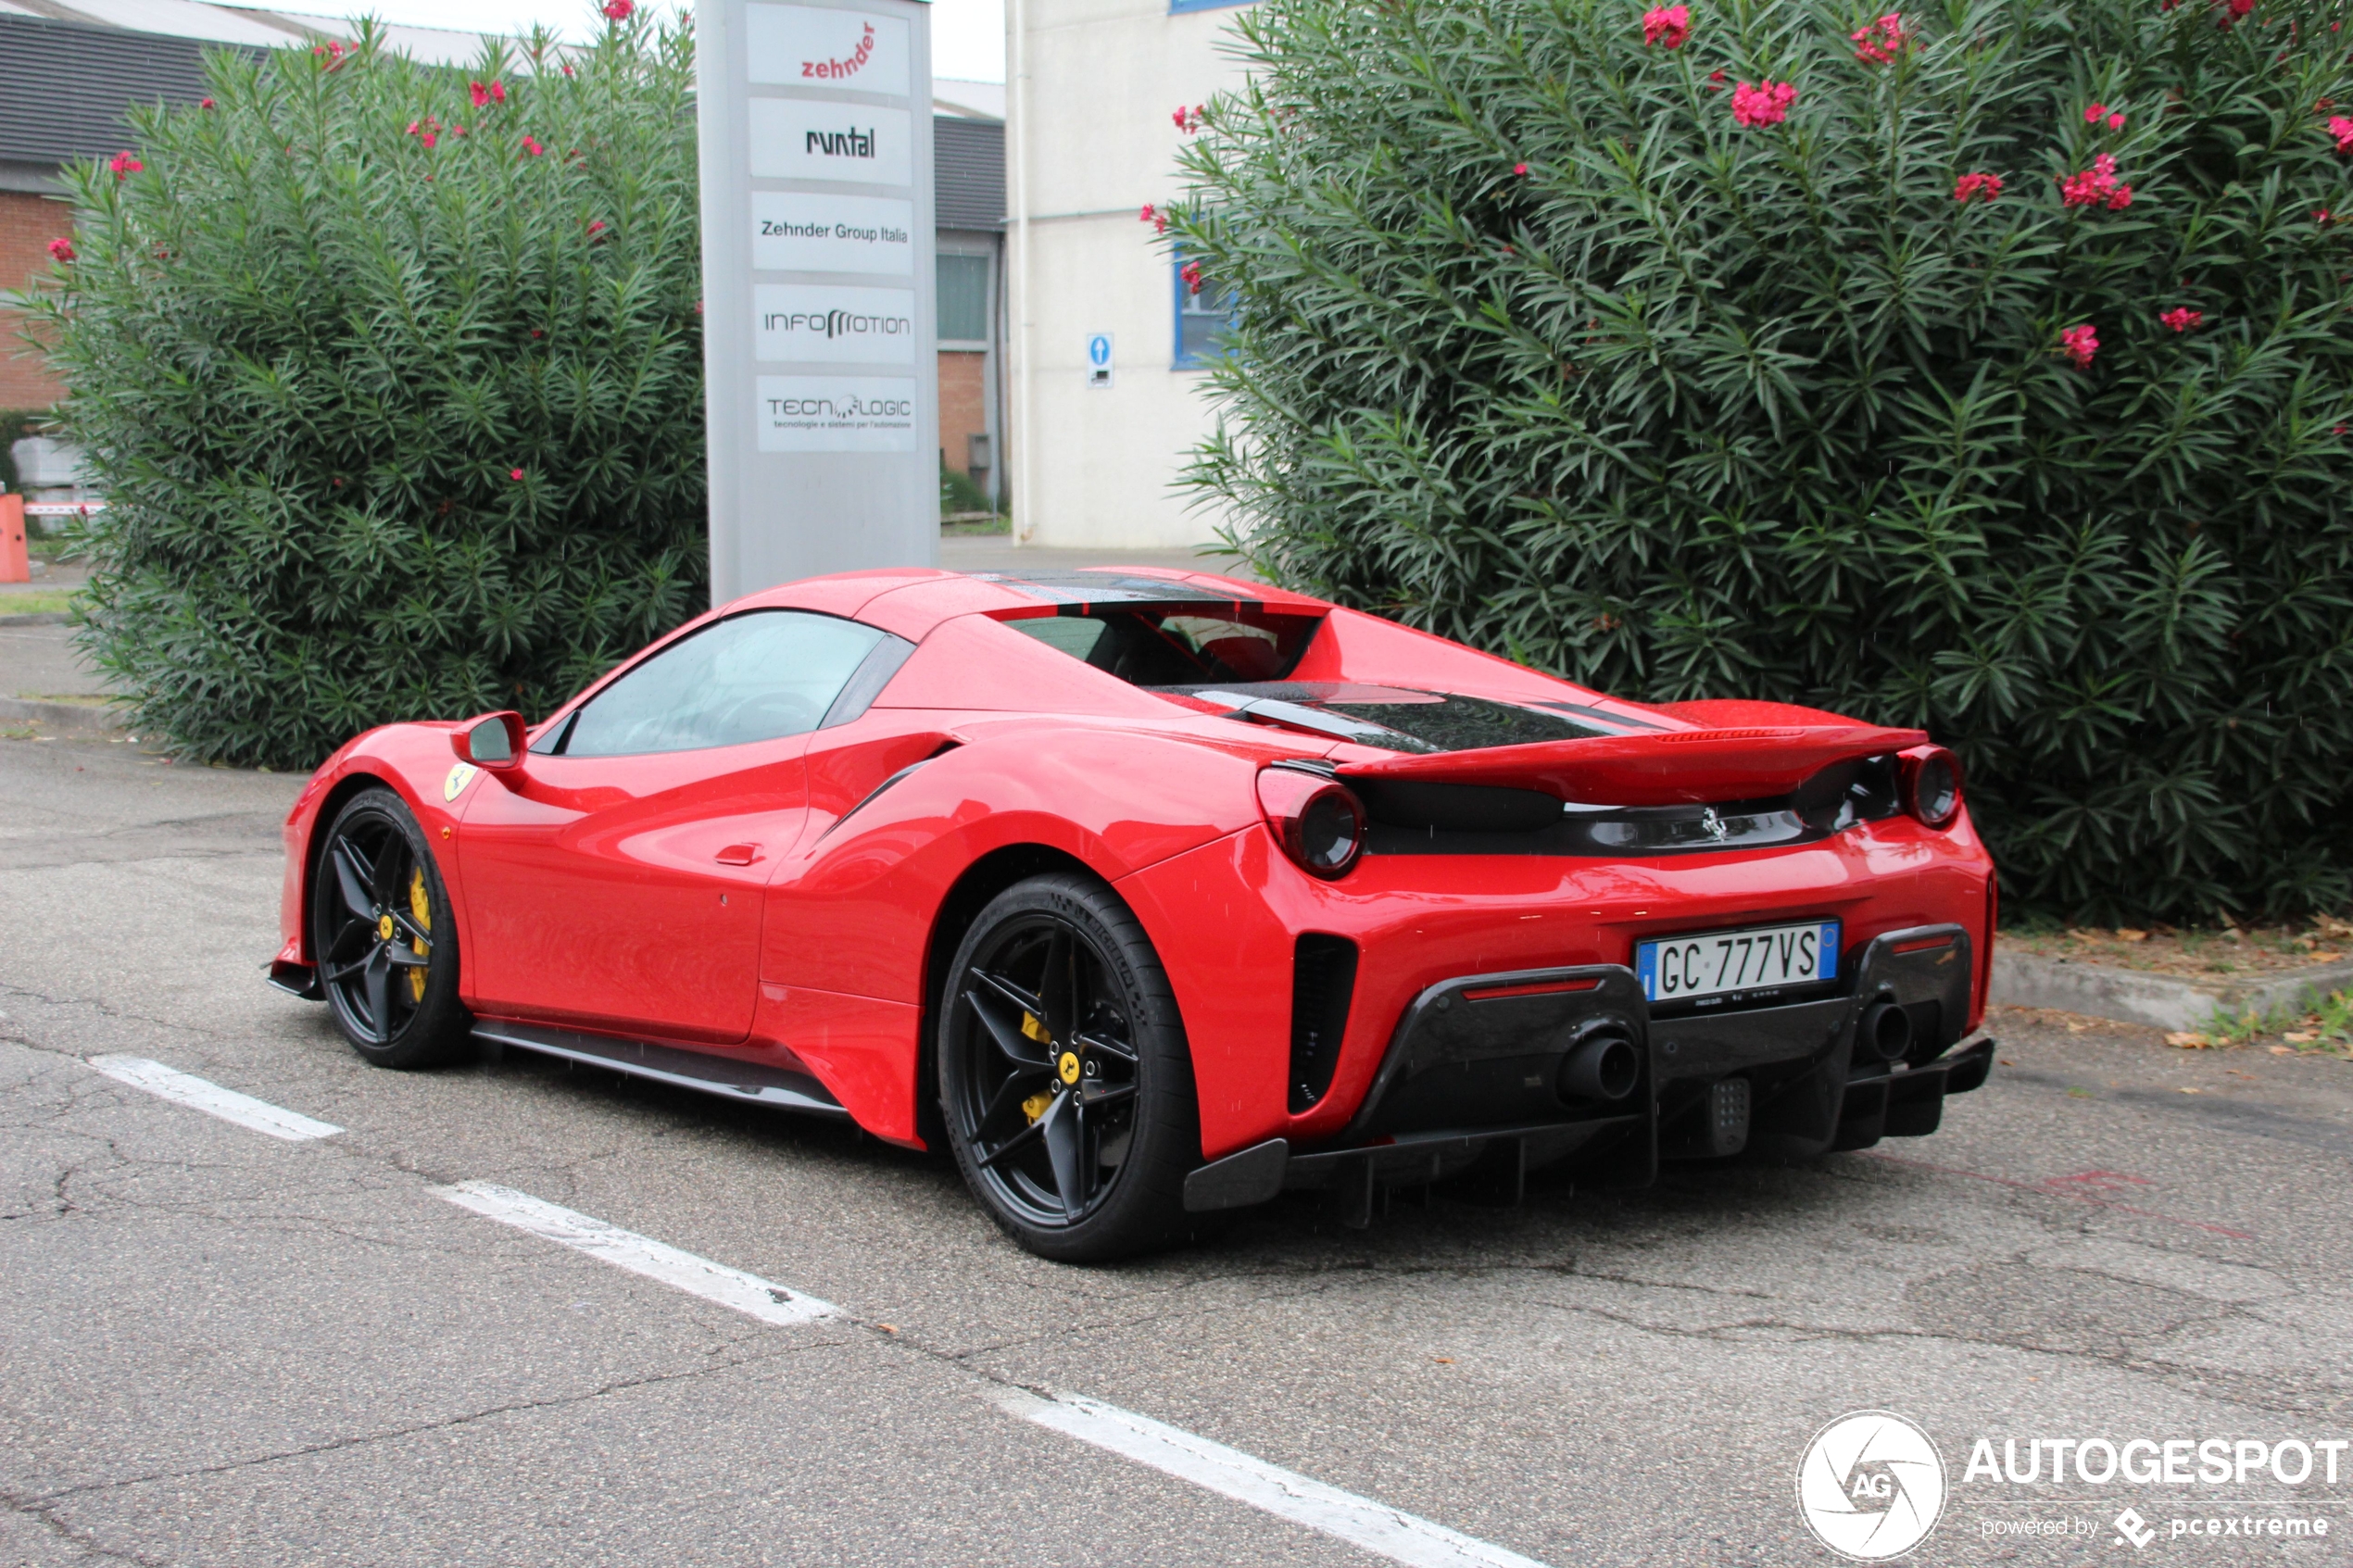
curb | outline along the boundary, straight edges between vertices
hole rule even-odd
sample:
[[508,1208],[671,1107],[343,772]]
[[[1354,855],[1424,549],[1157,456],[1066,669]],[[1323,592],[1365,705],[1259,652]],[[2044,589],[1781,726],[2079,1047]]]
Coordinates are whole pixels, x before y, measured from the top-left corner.
[[2218,1011],[2236,1018],[2251,1011],[2263,1015],[2302,1008],[2333,991],[2353,988],[2353,960],[2257,978],[2197,980],[2007,952],[1996,947],[1989,1000],[1995,1005],[2055,1010],[2175,1031],[2196,1031],[2211,1024]]
[[18,614],[0,614],[0,628],[10,628],[70,624],[71,617],[68,612],[52,611]]
[[0,696],[0,723],[31,723],[60,734],[83,737],[117,738],[124,734],[118,709],[109,703],[81,704]]

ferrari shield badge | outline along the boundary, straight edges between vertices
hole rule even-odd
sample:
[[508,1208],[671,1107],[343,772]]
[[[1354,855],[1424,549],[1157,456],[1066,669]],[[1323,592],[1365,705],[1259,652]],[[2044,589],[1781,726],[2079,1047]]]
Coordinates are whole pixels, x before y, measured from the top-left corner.
[[475,766],[462,761],[453,765],[445,781],[444,793],[445,802],[454,802],[479,771]]

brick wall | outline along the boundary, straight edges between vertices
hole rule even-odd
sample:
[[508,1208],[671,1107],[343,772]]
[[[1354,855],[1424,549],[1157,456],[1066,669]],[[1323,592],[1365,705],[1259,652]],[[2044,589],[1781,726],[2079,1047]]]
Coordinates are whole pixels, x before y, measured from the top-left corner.
[[987,355],[974,351],[940,351],[937,356],[940,445],[946,466],[953,471],[969,471],[967,435],[986,433],[985,370]]
[[[0,291],[16,291],[49,267],[48,242],[71,232],[70,207],[63,201],[31,194],[0,191]],[[24,345],[17,337],[23,319],[16,312],[0,310],[0,408],[45,408],[63,395],[63,385],[49,375],[39,358],[16,358]]]

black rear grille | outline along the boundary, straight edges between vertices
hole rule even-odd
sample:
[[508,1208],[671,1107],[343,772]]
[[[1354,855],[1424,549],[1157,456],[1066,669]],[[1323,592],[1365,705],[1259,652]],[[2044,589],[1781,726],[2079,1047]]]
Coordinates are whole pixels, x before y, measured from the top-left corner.
[[1289,1106],[1293,1114],[1304,1110],[1318,1101],[1330,1086],[1348,1018],[1359,956],[1356,945],[1346,937],[1311,932],[1299,937],[1295,945],[1290,1055]]
[[1633,808],[1567,803],[1535,790],[1371,778],[1348,779],[1372,819],[1366,852],[1377,855],[1534,854],[1604,858],[1629,858],[1784,847],[1819,841],[1860,822],[1882,820],[1899,811],[1891,758],[1876,757],[1832,764],[1785,797]]

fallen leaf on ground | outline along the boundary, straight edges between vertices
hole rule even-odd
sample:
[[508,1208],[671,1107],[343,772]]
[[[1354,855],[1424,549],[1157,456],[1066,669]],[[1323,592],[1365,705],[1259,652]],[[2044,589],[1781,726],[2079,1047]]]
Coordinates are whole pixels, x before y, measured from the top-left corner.
[[2283,1040],[2295,1044],[2310,1043],[2318,1038],[2317,1034],[2307,1032],[2286,1032],[2282,1035]]
[[2170,1032],[2165,1036],[2166,1043],[2185,1049],[2208,1048],[2213,1044],[2209,1036],[2201,1032]]
[[2292,1047],[2282,1045],[2269,1047],[2270,1054],[2296,1054]]
[[2145,941],[2149,935],[2146,931],[2126,928],[2118,928],[2115,935],[2120,939],[2129,943],[2137,943]]

